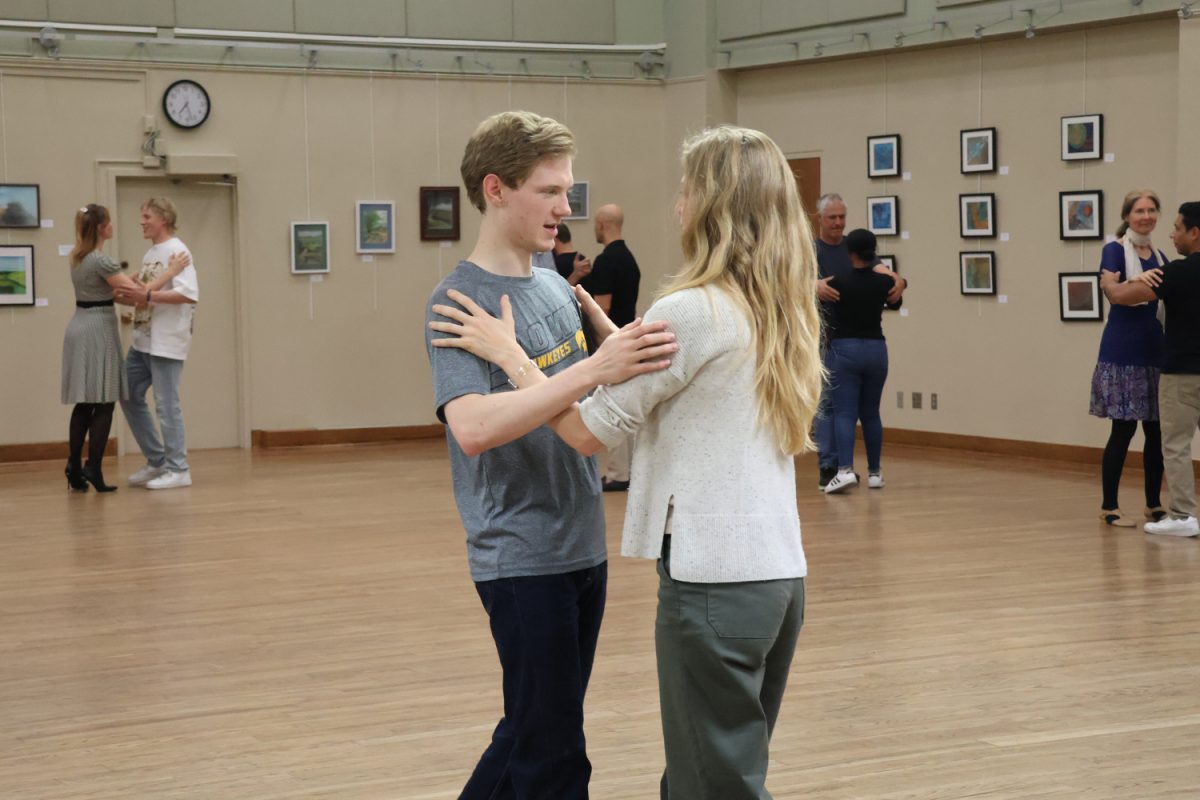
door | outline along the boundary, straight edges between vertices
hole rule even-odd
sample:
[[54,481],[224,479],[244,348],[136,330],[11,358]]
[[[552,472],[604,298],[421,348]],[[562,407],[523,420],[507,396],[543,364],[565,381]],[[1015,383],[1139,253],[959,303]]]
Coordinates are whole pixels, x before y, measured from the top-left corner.
[[804,208],[807,213],[815,236],[818,229],[817,218],[817,201],[821,194],[821,161],[819,157],[789,159],[788,163],[796,179]]
[[[200,297],[194,318],[194,336],[183,373],[181,403],[189,450],[240,446],[236,295],[235,290],[236,237],[234,183],[215,180],[175,180],[163,178],[121,178],[117,180],[116,241],[119,259],[130,263],[129,274],[135,276],[150,243],[140,235],[140,205],[151,196],[170,197],[178,211],[177,235],[191,251],[198,274]],[[139,452],[127,425],[122,425],[121,452]],[[122,337],[127,349],[132,325],[122,324]],[[152,391],[146,399],[153,405]]]

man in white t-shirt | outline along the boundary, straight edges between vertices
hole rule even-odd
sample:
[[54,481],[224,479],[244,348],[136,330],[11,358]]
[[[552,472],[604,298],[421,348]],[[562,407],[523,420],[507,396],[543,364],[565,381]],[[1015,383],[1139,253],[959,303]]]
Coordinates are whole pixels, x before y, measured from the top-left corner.
[[[138,294],[140,290],[124,289],[119,300],[136,305],[132,342],[126,362],[129,396],[121,404],[129,426],[148,463],[129,478],[129,485],[156,489],[169,489],[190,486],[192,482],[187,459],[185,433],[179,397],[183,365],[192,341],[194,311],[199,298],[197,274],[193,263],[189,265],[161,289]],[[177,214],[174,204],[168,199],[155,197],[146,201],[141,208],[141,224],[144,237],[154,243],[144,256],[138,279],[145,285],[165,270],[172,255],[186,254],[190,262],[190,251],[175,234]],[[147,391],[153,388],[161,439],[146,401]]]

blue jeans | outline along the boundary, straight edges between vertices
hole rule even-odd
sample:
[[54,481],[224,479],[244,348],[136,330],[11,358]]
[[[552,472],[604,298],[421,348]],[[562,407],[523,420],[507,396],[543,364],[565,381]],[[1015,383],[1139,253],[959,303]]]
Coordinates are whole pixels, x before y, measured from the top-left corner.
[[885,340],[873,339],[835,339],[830,342],[832,395],[839,468],[853,469],[856,423],[861,422],[867,454],[869,471],[878,472],[880,468],[883,432],[880,410],[881,397],[888,372],[888,354]]
[[[188,471],[188,467],[184,425],[180,405],[179,392],[184,361],[151,355],[131,348],[127,355],[126,368],[129,391],[128,398],[121,401],[123,411],[132,432],[143,454],[151,466],[175,472]],[[157,415],[162,434],[160,438],[146,400],[146,393],[153,387]]]
[[816,417],[814,421],[814,436],[817,447],[819,468],[824,469],[838,467],[838,452],[834,426],[834,419],[830,381],[832,372],[832,357],[827,345],[823,357],[823,361],[827,370],[830,374],[823,386]]
[[564,574],[510,578],[476,583],[476,589],[488,614],[503,673],[504,714],[459,800],[587,800],[591,765],[586,754],[583,720],[584,699],[592,667],[606,599],[607,562],[594,567]]

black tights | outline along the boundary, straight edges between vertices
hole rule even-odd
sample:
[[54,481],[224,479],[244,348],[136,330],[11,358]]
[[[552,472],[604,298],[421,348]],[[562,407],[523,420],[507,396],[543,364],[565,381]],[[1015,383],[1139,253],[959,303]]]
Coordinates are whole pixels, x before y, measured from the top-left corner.
[[[1102,471],[1103,509],[1110,510],[1118,508],[1118,489],[1128,449],[1137,428],[1137,420],[1112,420],[1112,430],[1103,454]],[[1159,421],[1142,421],[1145,439],[1143,455],[1144,465],[1146,506],[1157,509],[1161,504],[1160,494],[1164,470],[1161,440],[1161,430]]]
[[108,442],[115,407],[115,403],[79,403],[74,406],[70,421],[70,460],[72,464],[80,464],[85,437],[89,441],[88,460],[92,466],[99,469]]

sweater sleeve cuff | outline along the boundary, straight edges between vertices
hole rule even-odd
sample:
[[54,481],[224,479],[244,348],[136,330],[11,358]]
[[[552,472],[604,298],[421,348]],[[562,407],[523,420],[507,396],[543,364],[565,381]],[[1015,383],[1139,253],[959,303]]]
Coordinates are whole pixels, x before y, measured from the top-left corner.
[[580,405],[581,419],[591,434],[607,448],[611,448],[620,444],[633,434],[636,428],[631,419],[618,408],[604,387],[600,387],[592,396],[584,400]]

